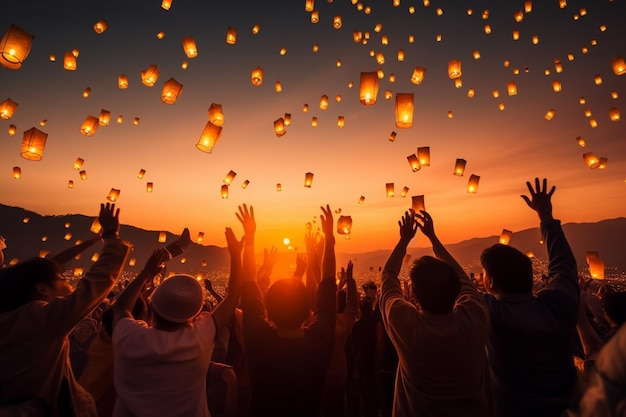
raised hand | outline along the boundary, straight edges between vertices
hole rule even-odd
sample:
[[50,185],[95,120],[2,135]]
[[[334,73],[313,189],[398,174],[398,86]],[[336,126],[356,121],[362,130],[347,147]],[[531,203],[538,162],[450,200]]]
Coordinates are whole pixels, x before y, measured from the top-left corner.
[[552,220],[552,210],[551,197],[556,189],[553,185],[548,193],[547,188],[547,179],[544,178],[541,186],[540,183],[539,178],[535,178],[535,188],[534,190],[530,182],[526,183],[531,197],[522,194],[521,196],[530,208],[536,211],[541,221]]
[[245,203],[244,205],[238,207],[239,211],[236,215],[237,219],[242,223],[244,230],[244,234],[248,237],[253,237],[256,230],[256,224],[254,216],[254,210],[252,206],[248,207]]
[[332,211],[327,203],[326,208],[320,207],[323,213],[320,218],[322,225],[322,230],[326,238],[327,239],[333,236],[334,230]]
[[413,211],[405,211],[404,216],[398,222],[400,229],[400,236],[401,240],[407,242],[411,240],[415,235],[418,229],[418,225],[415,219],[415,215]]
[[180,237],[175,241],[168,245],[166,248],[170,253],[173,258],[181,254],[184,250],[191,242],[189,229],[185,228],[182,233]]
[[104,204],[100,204],[100,210],[98,220],[102,228],[102,234],[103,238],[112,237],[112,236],[117,237],[119,233],[119,209],[115,210],[115,204],[108,203]]
[[159,273],[163,267],[165,262],[170,259],[170,255],[168,251],[164,248],[156,248],[146,262],[144,267],[144,271],[148,276],[153,277]]
[[422,232],[427,237],[431,240],[435,237],[434,225],[432,218],[429,213],[423,210],[420,210],[420,213],[415,213],[415,217],[420,221],[416,224]]
[[243,239],[238,241],[231,227],[225,227],[225,233],[228,249],[230,254],[238,256],[240,255],[243,247]]

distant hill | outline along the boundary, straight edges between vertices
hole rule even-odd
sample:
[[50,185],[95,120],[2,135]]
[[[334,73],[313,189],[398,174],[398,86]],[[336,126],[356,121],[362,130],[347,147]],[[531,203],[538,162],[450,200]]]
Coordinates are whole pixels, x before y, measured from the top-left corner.
[[[46,250],[53,255],[73,244],[77,239],[84,240],[88,239],[94,235],[89,230],[94,218],[80,215],[43,216],[25,209],[0,204],[0,234],[6,238],[8,247],[5,251],[5,264],[15,257],[20,260],[39,255],[41,250]],[[587,251],[597,251],[605,262],[606,268],[621,274],[626,273],[626,246],[624,242],[626,235],[626,218],[616,218],[593,223],[569,223],[564,225],[564,230],[575,255],[580,269],[585,267],[585,255]],[[185,264],[178,264],[172,268],[180,272],[194,273],[200,271],[228,270],[229,258],[226,248],[192,243],[182,256],[187,259]],[[121,234],[124,239],[135,244],[131,257],[136,259],[136,265],[125,267],[129,272],[139,272],[152,251],[157,245],[158,232],[141,229],[132,226],[121,225]],[[499,235],[466,240],[455,244],[446,245],[449,251],[454,255],[461,265],[479,270],[478,261],[483,249],[498,242]],[[376,270],[384,265],[390,253],[391,248],[358,254],[337,253],[338,265],[345,265],[349,259],[355,260],[356,273],[364,269]],[[546,247],[540,243],[540,233],[537,227],[513,233],[510,244],[523,251],[532,251],[539,258],[547,259]],[[68,268],[81,267],[85,268],[91,265],[91,256],[101,248],[98,244],[84,252],[82,259],[70,261]],[[426,255],[432,255],[431,248],[409,248],[409,253],[413,259]],[[167,243],[172,242],[178,236],[167,232]],[[72,234],[69,240],[63,239],[68,232]],[[25,218],[29,219],[27,223],[23,223]],[[41,239],[47,237],[46,242]]]

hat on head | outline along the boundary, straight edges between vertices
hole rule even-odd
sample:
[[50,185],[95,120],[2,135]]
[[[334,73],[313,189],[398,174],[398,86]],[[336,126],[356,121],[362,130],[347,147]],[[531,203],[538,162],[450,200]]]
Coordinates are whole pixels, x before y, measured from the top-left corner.
[[179,274],[181,275],[175,275],[167,279],[158,286],[153,293],[151,301],[154,312],[165,320],[176,323],[183,323],[194,317],[201,311],[203,303],[204,295],[202,287],[196,279],[189,275]]

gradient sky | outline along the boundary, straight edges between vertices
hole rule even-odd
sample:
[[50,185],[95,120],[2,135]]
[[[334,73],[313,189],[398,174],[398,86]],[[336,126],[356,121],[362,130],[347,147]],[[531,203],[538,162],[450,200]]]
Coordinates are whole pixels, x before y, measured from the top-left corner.
[[[397,221],[416,195],[423,194],[441,239],[448,244],[472,237],[497,235],[504,228],[514,231],[537,226],[537,218],[518,196],[526,191],[525,180],[546,176],[558,189],[554,198],[555,216],[566,222],[585,222],[625,216],[626,145],[623,121],[609,121],[609,108],[623,106],[626,77],[613,74],[610,59],[626,55],[626,3],[620,0],[569,1],[560,9],[558,0],[533,1],[533,8],[518,24],[513,13],[524,8],[524,1],[431,1],[427,8],[421,1],[370,0],[370,15],[347,0],[314,0],[321,21],[312,25],[304,0],[241,1],[173,0],[170,11],[160,8],[160,0],[59,0],[22,0],[3,3],[0,32],[14,23],[35,36],[31,52],[20,70],[0,69],[0,102],[8,97],[20,104],[11,120],[0,120],[0,202],[47,214],[81,213],[94,216],[111,188],[120,189],[121,222],[152,230],[205,232],[204,244],[225,245],[224,226],[238,227],[234,212],[241,203],[254,204],[258,226],[258,247],[282,246],[284,236],[301,248],[306,223],[316,221],[322,203],[354,219],[350,240],[338,239],[337,249],[345,253],[390,248],[398,241]],[[225,116],[222,137],[210,155],[194,147],[208,119],[207,110],[212,102],[222,104]],[[385,91],[416,94],[413,128],[395,128],[394,99],[384,100]],[[34,162],[19,157],[23,132],[33,126],[49,134],[42,161]],[[364,107],[358,100],[360,72],[384,70],[376,105]],[[92,138],[78,132],[87,115],[98,116],[102,108],[124,117],[124,123],[100,127]],[[183,84],[183,92],[173,106],[160,101],[162,85],[171,76]],[[421,146],[430,146],[431,165],[413,173],[405,158]],[[457,89],[447,74],[447,62],[461,59],[463,87]],[[155,63],[162,73],[153,88],[142,85],[139,73]],[[605,170],[588,169],[581,155],[590,151],[609,160]],[[80,52],[76,71],[63,70],[62,55],[76,47]],[[273,121],[291,112],[292,124],[281,138],[274,134]],[[193,35],[200,54],[189,60],[183,52],[182,38]],[[237,173],[227,200],[220,198],[221,183],[230,169]],[[77,157],[84,158],[88,179],[82,182],[72,166]],[[421,86],[409,82],[414,66],[428,69]],[[263,85],[254,87],[249,73],[259,65],[265,72]],[[466,193],[470,173],[481,176],[478,194]],[[452,175],[456,157],[468,160],[464,177]],[[353,30],[371,33],[367,45],[354,43]],[[228,46],[225,41],[228,26],[237,27],[237,44]],[[117,89],[117,76],[127,73],[131,86],[125,90]],[[95,34],[93,24],[104,18],[110,27],[102,34]],[[590,109],[599,126],[592,129],[583,110]],[[508,97],[506,85],[515,80],[519,94]],[[306,172],[315,173],[312,188],[303,187]],[[386,197],[385,183],[395,183],[395,198]],[[386,62],[380,66],[369,52],[383,52]],[[321,95],[331,98],[328,110],[318,108]],[[21,166],[22,179],[12,179],[12,167]],[[552,92],[552,80],[562,81],[562,92]],[[562,60],[563,73],[555,74],[554,59]],[[342,28],[332,28],[335,15],[342,16]],[[543,119],[549,108],[557,111],[553,121]],[[405,62],[397,62],[397,49],[405,49]],[[17,136],[7,135],[9,124],[17,125]],[[345,128],[337,128],[337,116],[345,116]],[[283,92],[274,92],[274,81],[282,82]],[[588,143],[584,149],[575,142],[578,135]],[[424,236],[417,238],[415,246],[427,246]],[[146,193],[146,182],[154,182],[154,192]],[[410,188],[406,199],[399,195],[404,185]],[[93,90],[88,98],[81,97],[86,86]],[[313,115],[320,120],[317,128],[310,126]],[[518,42],[512,39],[512,30],[521,32]],[[475,88],[475,98],[467,98],[468,88]],[[387,140],[392,131],[398,132],[394,143]],[[472,51],[480,50],[481,59],[473,60]],[[600,75],[604,83],[595,86],[594,76]],[[147,170],[144,179],[137,179],[139,169]],[[255,24],[261,25],[257,36],[250,31]],[[485,35],[484,24],[490,24],[493,33]],[[380,36],[387,35],[390,44],[383,46]],[[530,42],[533,35],[540,36],[538,45]],[[240,188],[246,178],[251,182],[247,189]],[[373,29],[381,22],[380,34]]]

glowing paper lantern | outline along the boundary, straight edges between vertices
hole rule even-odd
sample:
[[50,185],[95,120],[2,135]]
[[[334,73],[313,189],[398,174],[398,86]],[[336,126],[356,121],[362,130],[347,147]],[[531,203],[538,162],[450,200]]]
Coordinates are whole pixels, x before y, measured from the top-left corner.
[[251,76],[251,81],[254,86],[259,86],[262,84],[263,80],[263,69],[259,67],[257,67],[252,71]]
[[246,179],[242,184],[242,188],[245,189],[246,189],[250,182],[250,181]]
[[379,79],[376,72],[361,72],[360,77],[360,103],[364,105],[375,105],[379,87]]
[[24,61],[27,57],[32,46],[33,36],[17,26],[11,25],[7,30],[0,41],[0,65],[9,69],[20,69]]
[[417,213],[420,213],[421,210],[425,211],[425,206],[424,195],[415,195],[417,196],[412,196],[412,204],[411,208]]
[[34,127],[24,132],[21,148],[21,156],[28,160],[38,161],[42,159],[42,157],[46,142],[48,134],[41,131]]
[[583,159],[585,163],[589,168],[594,169],[599,167],[600,163],[599,159],[592,152],[588,152],[583,154]]
[[209,121],[206,125],[196,146],[201,151],[208,153],[212,153],[212,150],[219,140],[221,136],[222,127],[215,125]]
[[455,166],[453,174],[456,176],[463,176],[466,164],[466,160],[459,158],[455,160]]
[[21,168],[16,166],[17,167],[13,167],[12,171],[14,180],[15,179],[20,179],[21,177]]
[[313,127],[317,127],[318,125],[318,118],[316,117],[312,117],[311,122],[311,126]]
[[129,85],[129,80],[127,76],[123,74],[121,74],[118,78],[118,88],[123,89],[127,89]]
[[282,92],[282,85],[280,81],[276,81],[275,86],[275,91],[278,93]]
[[112,188],[109,193],[106,199],[111,202],[113,203],[117,201],[119,197],[120,193],[120,190]]
[[254,25],[252,29],[252,33],[255,35],[259,33],[260,29],[260,25],[256,24],[257,25]]
[[614,107],[610,109],[609,110],[609,117],[611,121],[619,121],[621,117],[619,108]]
[[596,128],[598,125],[598,123],[596,119],[591,119],[590,118],[589,123],[592,128]]
[[416,66],[412,74],[411,78],[411,82],[418,85],[424,80],[426,69],[422,67],[418,66]]
[[427,147],[418,147],[417,150],[417,155],[419,162],[420,166],[424,166],[426,167],[430,166],[430,149],[427,145]]
[[314,44],[312,48],[313,52],[317,53],[319,50],[319,46],[318,44]]
[[167,104],[173,105],[176,101],[178,97],[182,92],[183,85],[178,82],[173,78],[171,78],[167,81],[166,81],[163,87],[161,97],[162,101]]
[[342,20],[341,16],[337,15],[339,16],[334,16],[333,21],[333,25],[335,29],[340,29],[342,25]]
[[314,174],[310,172],[305,173],[305,177],[304,186],[308,188],[311,188],[312,183]]
[[469,179],[468,184],[467,192],[470,193],[477,193],[478,186],[479,184],[480,176],[479,176],[472,174]]
[[166,241],[166,232],[162,231],[160,231],[158,237],[158,242],[161,243],[165,243]]
[[352,220],[351,216],[345,216],[341,215],[338,220],[337,223],[337,233],[340,234],[345,235],[349,235],[351,232],[352,224]]
[[607,164],[608,160],[608,158],[606,157],[600,157],[599,160],[599,164],[598,169],[606,169]]
[[396,96],[395,113],[396,111],[396,121],[395,125],[399,128],[411,128],[413,119],[414,99],[414,93],[397,93]]
[[509,96],[512,96],[517,95],[517,90],[516,83],[514,82],[508,82],[507,85],[507,92]]
[[116,119],[116,120],[118,124],[122,124],[124,119],[123,120],[123,116],[121,115],[119,115]]
[[539,37],[537,35],[533,35],[531,39],[532,44],[537,45],[539,42]]
[[108,27],[106,20],[102,19],[95,23],[93,29],[94,27],[94,31],[98,34],[102,34]]
[[617,91],[612,91],[611,94],[611,98],[614,99],[614,100],[619,98],[619,95]]
[[553,91],[556,92],[560,92],[562,89],[562,85],[560,81],[558,80],[554,80],[552,83]]
[[146,185],[146,192],[151,193],[153,192],[153,182],[147,182]]
[[310,12],[312,12],[314,9],[314,0],[305,0],[305,11]]
[[394,142],[397,134],[395,131],[392,131],[389,136],[388,139],[390,142]]
[[493,98],[498,98],[500,94],[498,90],[497,89],[493,89],[495,90],[492,90],[492,94]]
[[192,36],[188,36],[188,37],[183,38],[182,43],[184,52],[189,59],[195,58],[198,54],[197,46],[195,41],[193,37]]
[[576,140],[579,146],[584,147],[585,147],[586,143],[584,139],[580,136],[576,138]]
[[196,240],[198,244],[202,243],[204,236],[204,232],[198,232],[197,240]]
[[407,160],[410,166],[412,171],[415,172],[419,171],[421,169],[418,157],[414,154],[407,156]]
[[228,27],[227,32],[226,39],[226,43],[232,45],[236,44],[237,36],[237,29],[234,27]]
[[394,183],[386,183],[386,194],[388,198],[394,197]]
[[611,66],[615,74],[619,76],[622,75],[626,74],[626,62],[623,56],[619,56],[614,58],[611,60]]
[[499,241],[499,243],[504,245],[508,245],[512,236],[512,231],[505,229],[503,229],[500,236]]
[[160,75],[160,71],[157,66],[153,64],[148,67],[145,71],[141,71],[141,75],[142,83],[147,86],[150,87],[154,86]]
[[77,69],[77,65],[76,56],[70,52],[65,52],[64,55],[64,69],[72,71]]
[[358,199],[358,204],[361,205],[364,203],[365,198],[364,196],[360,196],[359,201]]
[[315,10],[314,9],[311,13],[310,17],[311,23],[315,24],[319,22],[319,11]]
[[399,62],[403,62],[405,59],[405,51],[403,49],[399,49],[397,53],[397,59]]
[[477,60],[481,58],[481,55],[479,51],[478,50],[474,50],[473,53],[473,57],[476,61]]
[[468,88],[467,97],[470,98],[474,98],[475,94],[475,92],[474,88],[470,88],[469,90]]
[[584,110],[584,113],[585,117],[591,117],[592,115],[592,114],[591,110],[587,108],[587,109]]
[[524,16],[524,14],[522,10],[517,10],[514,14],[514,20],[519,23],[520,22],[523,20]]
[[137,126],[139,124],[140,120],[140,118],[139,117],[135,117],[133,120],[133,125]]
[[68,188],[73,188],[74,186],[74,184],[73,180],[69,180],[68,183]]
[[136,264],[136,258],[130,258],[129,261],[129,265],[130,267],[134,267]]
[[491,24],[485,24],[484,26],[484,30],[485,34],[489,35],[490,33],[491,35],[492,30],[491,26],[489,25]]
[[12,125],[9,125],[7,132],[10,137],[15,136],[17,130],[16,126],[11,124]]
[[286,132],[283,118],[280,118],[274,121],[274,130],[277,137],[280,137],[287,133]]
[[462,86],[462,82],[461,78],[458,78],[454,80],[455,89],[456,88],[461,88]]
[[76,170],[80,170],[82,168],[84,161],[84,159],[79,157],[80,158],[77,158],[73,164],[73,168]]
[[308,104],[304,104],[302,110],[304,113],[308,112]]
[[595,75],[594,80],[595,85],[601,85],[603,81],[601,76],[599,75]]
[[461,67],[461,62],[459,59],[455,59],[448,62],[448,75],[450,79],[453,79],[460,78],[462,74]]
[[320,97],[320,101],[319,106],[321,110],[327,110],[329,104],[328,97],[327,95],[323,95]]
[[549,121],[553,119],[556,113],[556,110],[553,109],[549,109],[544,116],[545,119]]
[[512,37],[515,41],[519,40],[520,36],[520,32],[518,30],[514,30],[512,33]]
[[83,123],[80,129],[80,132],[84,135],[89,137],[93,136],[97,129],[99,125],[99,118],[89,115]]
[[404,187],[403,188],[401,192],[401,197],[405,198],[408,193],[409,189],[410,188],[406,186]]
[[99,125],[106,126],[110,123],[111,112],[104,109],[102,109],[98,117],[98,121]]
[[291,125],[291,114],[289,113],[285,113],[284,118],[283,116],[285,126],[287,126]]
[[222,199],[227,199],[229,194],[229,189],[228,185],[224,184],[221,187],[221,191],[220,191]]
[[605,276],[604,271],[604,262],[599,256],[598,252],[586,252],[586,261],[588,265],[590,275],[592,279],[604,279]]
[[145,169],[140,169],[137,175],[138,180],[139,179],[143,179],[145,175],[146,172]]
[[162,0],[161,7],[165,10],[169,10],[171,6],[172,2],[172,0]]
[[221,104],[213,103],[209,106],[208,113],[209,120],[210,122],[217,126],[222,126],[224,122],[224,116]]
[[277,183],[276,186],[276,190],[279,192],[283,191],[282,190],[282,185],[279,183]]
[[14,101],[9,98],[8,98],[1,103],[0,104],[0,118],[6,120],[10,119],[14,114],[18,106],[18,103]]
[[231,184],[237,174],[233,171],[231,169],[225,177],[223,181],[224,184],[229,185]]
[[343,128],[345,125],[345,120],[344,116],[338,116],[337,122],[337,126],[340,128]]
[[87,174],[85,170],[80,170],[79,172],[79,176],[81,180],[87,180]]
[[528,0],[524,2],[524,5],[525,13],[530,13],[532,10],[532,1]]

